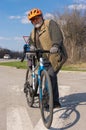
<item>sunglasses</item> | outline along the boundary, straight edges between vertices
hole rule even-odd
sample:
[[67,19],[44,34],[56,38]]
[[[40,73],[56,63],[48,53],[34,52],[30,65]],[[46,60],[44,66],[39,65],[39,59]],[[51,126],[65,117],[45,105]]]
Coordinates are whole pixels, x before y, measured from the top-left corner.
[[31,19],[31,21],[32,23],[36,21],[38,21],[42,18],[38,16],[37,16]]

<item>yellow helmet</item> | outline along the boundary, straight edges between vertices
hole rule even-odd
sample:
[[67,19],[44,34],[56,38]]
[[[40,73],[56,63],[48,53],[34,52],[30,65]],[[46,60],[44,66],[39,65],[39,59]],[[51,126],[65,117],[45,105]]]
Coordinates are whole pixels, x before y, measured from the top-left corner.
[[28,19],[30,20],[36,16],[41,15],[42,15],[42,11],[36,8],[32,9],[28,14]]

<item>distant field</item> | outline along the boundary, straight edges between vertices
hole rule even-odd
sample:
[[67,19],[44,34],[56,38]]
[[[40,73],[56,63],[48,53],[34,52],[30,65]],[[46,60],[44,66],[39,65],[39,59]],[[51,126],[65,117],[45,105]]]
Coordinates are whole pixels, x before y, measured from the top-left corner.
[[[86,73],[86,63],[80,63],[76,64],[64,65],[62,68],[62,70],[67,71],[85,71]],[[19,68],[26,69],[27,67],[27,62],[26,61],[22,62],[18,61],[10,61],[12,62],[8,61],[10,62],[1,62],[0,65],[7,66],[9,66]]]

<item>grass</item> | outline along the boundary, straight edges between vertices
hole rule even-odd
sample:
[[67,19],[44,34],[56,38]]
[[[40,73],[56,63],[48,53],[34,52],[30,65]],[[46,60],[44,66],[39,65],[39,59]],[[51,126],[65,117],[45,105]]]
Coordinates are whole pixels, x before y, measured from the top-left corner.
[[[76,63],[78,64],[73,64],[63,65],[62,70],[69,71],[85,71],[86,73],[86,63]],[[26,61],[22,62],[18,61],[12,61],[10,62],[1,62],[0,65],[4,66],[8,66],[15,67],[19,69],[19,68],[24,69],[28,68],[27,67],[27,62]]]
[[19,69],[19,68],[26,69],[27,67],[26,61],[22,62],[18,61],[12,61],[10,62],[1,62],[0,65],[4,66],[8,66],[15,67]]

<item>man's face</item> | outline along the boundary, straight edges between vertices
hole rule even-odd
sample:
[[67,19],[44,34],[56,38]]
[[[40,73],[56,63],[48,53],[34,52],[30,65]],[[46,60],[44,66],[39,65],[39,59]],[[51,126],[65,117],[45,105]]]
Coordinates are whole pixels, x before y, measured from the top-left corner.
[[39,28],[43,23],[43,19],[42,16],[35,16],[35,17],[31,19],[31,23],[33,24],[35,28]]

